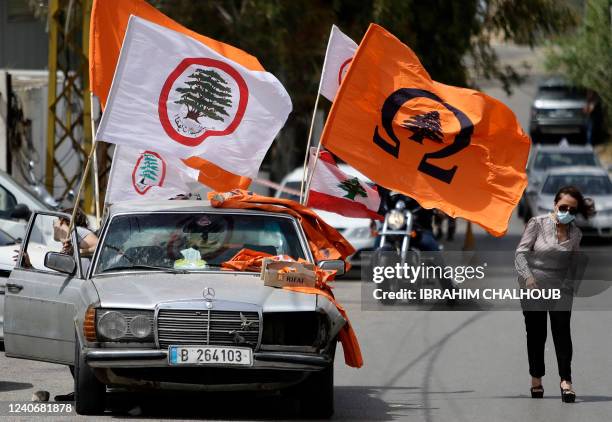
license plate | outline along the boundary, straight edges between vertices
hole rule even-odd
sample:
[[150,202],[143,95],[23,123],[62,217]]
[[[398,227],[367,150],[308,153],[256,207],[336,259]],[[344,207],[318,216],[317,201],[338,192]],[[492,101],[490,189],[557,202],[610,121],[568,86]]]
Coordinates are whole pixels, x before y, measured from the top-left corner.
[[215,346],[169,346],[169,361],[170,365],[225,365],[248,366],[252,366],[252,349],[248,348]]

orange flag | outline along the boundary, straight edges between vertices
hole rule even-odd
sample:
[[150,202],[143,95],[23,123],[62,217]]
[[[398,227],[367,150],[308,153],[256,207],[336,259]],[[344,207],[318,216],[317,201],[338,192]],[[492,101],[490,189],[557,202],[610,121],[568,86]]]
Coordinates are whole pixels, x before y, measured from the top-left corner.
[[495,236],[502,236],[507,231],[508,221],[527,184],[525,169],[531,142],[510,109],[500,102],[478,91],[445,85],[432,80],[412,50],[379,25],[371,24],[358,49],[332,106],[322,136],[323,146],[380,185],[401,192],[415,199],[425,208],[437,208],[454,217],[463,217],[480,225]]
[[[89,71],[91,91],[97,96],[104,108],[109,93],[130,15],[134,15],[189,36],[201,42],[219,53],[251,70],[265,70],[255,57],[237,48],[202,35],[188,29],[165,15],[143,0],[94,0],[92,7],[90,25],[89,56]],[[246,189],[252,181],[248,178],[240,176],[227,171],[207,160],[197,157],[192,157],[183,161],[190,167],[200,170],[199,181],[216,190],[226,191],[236,188]]]

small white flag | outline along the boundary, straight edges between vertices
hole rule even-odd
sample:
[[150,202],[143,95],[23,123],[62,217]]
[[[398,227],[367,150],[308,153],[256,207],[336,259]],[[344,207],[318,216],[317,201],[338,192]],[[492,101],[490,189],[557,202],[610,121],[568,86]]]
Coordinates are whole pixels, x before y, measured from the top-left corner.
[[180,194],[187,194],[193,191],[199,184],[197,180],[199,171],[186,166],[179,158],[165,155],[149,150],[139,150],[119,145],[115,150],[107,188],[105,202],[114,203],[127,200],[150,199],[169,199]]
[[358,46],[353,40],[339,30],[340,29],[333,24],[328,45],[321,78],[321,83],[320,94],[328,99],[333,102],[343,78],[346,73]]
[[255,178],[268,149],[285,122],[292,108],[291,100],[281,83],[270,73],[263,71],[252,71],[220,54],[193,38],[132,15],[129,21],[106,107],[95,139],[144,150],[150,149],[159,153],[180,157],[196,156],[213,163],[222,169],[240,176]]

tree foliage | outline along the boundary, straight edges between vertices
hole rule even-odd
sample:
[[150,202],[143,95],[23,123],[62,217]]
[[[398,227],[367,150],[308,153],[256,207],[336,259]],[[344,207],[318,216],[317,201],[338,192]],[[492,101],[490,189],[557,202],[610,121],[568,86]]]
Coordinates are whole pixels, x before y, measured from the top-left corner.
[[573,32],[560,37],[552,44],[547,57],[546,65],[548,70],[562,74],[575,85],[590,89],[598,93],[606,106],[610,123],[612,120],[612,20],[612,0],[587,0],[585,5],[584,16],[580,26]]
[[433,79],[443,83],[459,86],[475,86],[474,80],[484,78],[500,80],[507,91],[522,79],[518,69],[508,66],[501,66],[491,44],[493,40],[510,41],[533,45],[543,37],[556,33],[572,25],[574,21],[572,9],[562,0],[274,0],[149,0],[165,13],[193,30],[236,46],[256,56],[265,68],[277,76],[285,86],[292,98],[293,112],[267,157],[267,163],[275,163],[271,168],[273,178],[278,179],[301,162],[306,144],[307,133],[330,29],[333,23],[359,43],[370,22],[379,23],[413,49]]

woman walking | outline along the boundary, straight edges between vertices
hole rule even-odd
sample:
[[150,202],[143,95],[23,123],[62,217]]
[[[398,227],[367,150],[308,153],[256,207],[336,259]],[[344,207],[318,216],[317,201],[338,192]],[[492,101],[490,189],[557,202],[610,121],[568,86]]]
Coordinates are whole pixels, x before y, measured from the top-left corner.
[[[594,214],[593,200],[585,199],[577,187],[567,186],[559,190],[554,199],[554,208],[551,213],[531,218],[526,227],[516,251],[515,265],[519,275],[519,281],[524,288],[562,288],[567,275],[569,252],[574,252],[578,250],[582,236],[581,232],[574,222],[576,214],[580,214],[587,218]],[[563,402],[571,403],[575,401],[576,394],[573,389],[571,372],[572,346],[570,324],[572,291],[566,293],[569,303],[563,306],[563,310],[551,310],[548,303],[537,302],[538,310],[530,310],[533,303],[522,302],[526,328],[529,369],[531,377],[531,395],[534,399],[543,397],[544,391],[542,379],[545,373],[544,353],[547,334],[547,316],[550,317],[552,334],[557,360],[560,379],[561,398]]]

